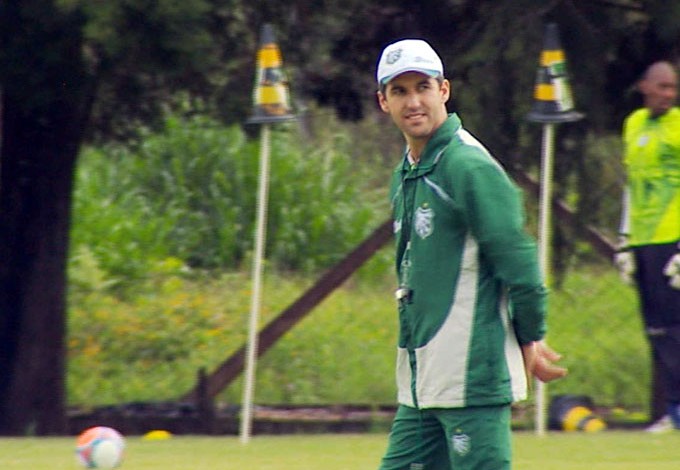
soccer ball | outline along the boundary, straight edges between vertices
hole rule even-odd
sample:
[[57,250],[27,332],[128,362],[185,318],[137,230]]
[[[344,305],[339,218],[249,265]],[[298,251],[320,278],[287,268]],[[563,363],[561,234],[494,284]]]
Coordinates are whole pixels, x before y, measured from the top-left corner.
[[78,436],[76,446],[76,453],[78,461],[86,468],[103,469],[112,469],[120,465],[122,461],[125,443],[121,434],[113,428],[102,426],[97,426],[86,429]]

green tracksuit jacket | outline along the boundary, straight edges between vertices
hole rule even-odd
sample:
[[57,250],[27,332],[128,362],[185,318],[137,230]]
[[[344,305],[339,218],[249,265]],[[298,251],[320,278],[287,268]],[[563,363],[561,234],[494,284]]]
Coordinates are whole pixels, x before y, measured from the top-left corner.
[[537,263],[536,244],[524,230],[524,214],[520,192],[496,161],[477,140],[464,130],[457,115],[452,113],[429,141],[418,164],[412,166],[406,157],[395,171],[391,183],[391,196],[396,244],[396,268],[402,294],[408,293],[399,303],[400,330],[397,359],[398,402],[407,406],[425,408],[480,406],[506,404],[526,397],[527,385],[519,344],[541,339],[545,332],[546,289]]

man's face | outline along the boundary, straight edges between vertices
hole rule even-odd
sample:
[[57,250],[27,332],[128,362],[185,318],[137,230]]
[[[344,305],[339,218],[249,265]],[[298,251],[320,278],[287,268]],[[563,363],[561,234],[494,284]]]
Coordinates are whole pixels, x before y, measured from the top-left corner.
[[381,109],[390,115],[397,126],[402,132],[408,141],[427,140],[446,119],[447,115],[445,104],[449,97],[450,91],[449,81],[445,80],[440,84],[436,79],[417,72],[407,72],[392,79],[387,85],[384,92],[378,92],[378,98]]
[[650,111],[653,116],[657,116],[665,114],[674,104],[677,97],[678,89],[677,74],[671,70],[663,70],[651,74],[640,82],[640,90],[644,97],[644,104]]

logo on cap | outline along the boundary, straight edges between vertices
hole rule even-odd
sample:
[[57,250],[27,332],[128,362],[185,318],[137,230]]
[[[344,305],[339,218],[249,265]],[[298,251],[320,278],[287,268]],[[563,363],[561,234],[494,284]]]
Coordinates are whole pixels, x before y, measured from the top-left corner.
[[390,65],[391,65],[397,62],[400,58],[402,53],[402,49],[397,49],[389,52],[386,57],[386,63]]

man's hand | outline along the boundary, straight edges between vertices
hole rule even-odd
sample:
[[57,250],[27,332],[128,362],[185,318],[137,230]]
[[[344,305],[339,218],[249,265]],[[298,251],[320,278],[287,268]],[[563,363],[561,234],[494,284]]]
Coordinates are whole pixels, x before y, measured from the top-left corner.
[[534,377],[543,382],[548,382],[567,376],[568,370],[552,363],[561,359],[561,355],[554,351],[543,341],[536,341],[521,346],[523,355],[525,368],[528,378]]

